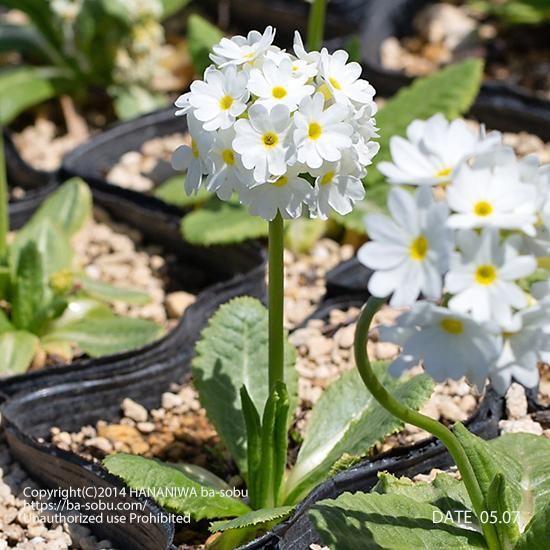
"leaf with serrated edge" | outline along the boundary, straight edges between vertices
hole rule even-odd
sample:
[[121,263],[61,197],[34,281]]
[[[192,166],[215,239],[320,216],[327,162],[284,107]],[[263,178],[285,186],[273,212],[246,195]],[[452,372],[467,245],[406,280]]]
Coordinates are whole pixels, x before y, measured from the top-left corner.
[[[327,476],[331,468],[344,454],[363,455],[375,444],[402,427],[402,422],[384,409],[365,388],[356,369],[344,373],[338,380],[329,386],[315,405],[307,426],[303,444],[298,455],[296,463],[285,483],[285,504],[294,504]],[[395,397],[415,409],[419,408],[431,395],[433,384],[430,378],[424,375],[405,381],[396,381],[384,372],[386,365],[379,363],[374,366],[378,375],[384,377],[384,385],[390,388]]]
[[231,520],[212,522],[210,525],[210,532],[221,532],[233,529],[240,529],[255,526],[259,527],[267,523],[279,522],[289,517],[295,508],[295,506],[283,506],[274,508],[267,508],[259,510],[255,510]]
[[436,550],[448,549],[459,550],[487,549],[483,537],[480,533],[462,528],[445,518],[439,523],[434,523],[434,517],[441,518],[441,513],[437,507],[400,495],[389,495],[357,493],[345,493],[334,500],[323,500],[314,504],[309,515],[323,542],[332,550],[363,550],[367,548],[375,548],[379,550],[407,550],[411,549]]
[[182,470],[159,461],[129,454],[114,454],[105,458],[103,464],[110,473],[123,479],[131,488],[146,490],[153,499],[169,511],[180,514],[188,513],[196,520],[239,516],[250,511],[249,507],[244,503],[232,497],[223,495],[221,491],[213,489],[210,485],[204,486],[198,483],[186,475]]
[[[221,306],[207,324],[196,347],[196,355],[192,365],[194,382],[202,404],[224,443],[231,453],[243,475],[247,473],[246,429],[240,401],[240,388],[245,385],[252,401],[261,415],[268,396],[268,339],[267,310],[258,300],[248,297],[239,297]],[[288,344],[285,356],[285,379],[291,403],[290,417],[296,405],[297,385],[297,375],[294,365],[295,352]]]

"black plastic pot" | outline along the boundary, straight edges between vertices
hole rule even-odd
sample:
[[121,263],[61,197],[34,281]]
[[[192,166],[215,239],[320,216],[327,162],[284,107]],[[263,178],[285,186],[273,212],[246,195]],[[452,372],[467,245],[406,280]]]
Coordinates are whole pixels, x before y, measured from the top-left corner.
[[50,193],[56,188],[57,182],[54,173],[34,169],[27,162],[22,159],[13,142],[8,131],[4,130],[3,135],[6,171],[9,187],[19,187],[25,191],[24,196],[20,199],[13,199],[10,197],[9,207],[10,211],[10,227],[16,229],[22,226],[46,197]]
[[[411,34],[413,16],[420,10],[436,0],[370,0],[365,7],[361,35],[361,55],[366,77],[376,89],[378,94],[384,96],[392,95],[402,87],[409,84],[413,79],[398,71],[389,70],[382,66],[380,58],[381,42],[390,37],[400,38]],[[504,82],[490,80],[483,84],[480,93],[471,110],[471,115],[493,129],[513,132],[526,131],[537,135],[545,140],[550,140],[550,101],[539,98],[520,88]]]
[[[210,13],[220,21],[227,22],[231,25],[235,24],[241,33],[256,29],[262,33],[266,26],[270,25],[276,28],[277,32],[276,42],[284,47],[291,45],[294,31],[298,30],[305,37],[309,12],[311,3],[305,0],[203,0],[204,7],[208,9]],[[325,26],[325,37],[330,38],[348,36],[358,32],[365,5],[372,0],[331,0],[327,6]]]
[[[227,282],[218,284],[202,293],[197,300],[186,312],[177,331],[177,338],[169,356],[146,362],[139,360],[137,364],[121,361],[118,371],[94,369],[94,377],[81,380],[69,375],[56,376],[51,372],[44,375],[55,378],[48,383],[43,379],[38,384],[26,386],[27,391],[7,401],[2,410],[2,417],[6,438],[14,456],[41,485],[47,487],[87,491],[84,497],[71,498],[72,502],[87,508],[80,511],[87,517],[96,514],[92,509],[107,510],[114,503],[140,500],[121,493],[124,487],[121,481],[110,475],[100,466],[43,442],[48,437],[51,426],[58,426],[64,430],[73,431],[104,418],[116,419],[120,414],[120,403],[125,397],[129,397],[149,408],[159,407],[161,394],[175,381],[180,379],[188,372],[195,342],[208,319],[221,304],[238,295],[249,295],[264,298],[264,270],[258,268],[247,274],[238,276]],[[109,539],[118,548],[132,550],[160,550],[170,547],[173,535],[173,526],[156,505],[147,499],[141,499],[145,506],[130,523],[130,513],[118,509],[113,515],[126,517],[125,523],[106,520],[88,525],[99,537]],[[150,523],[143,523],[142,516],[157,518]]]
[[[177,258],[177,268],[174,272],[174,278],[180,288],[199,293],[214,285],[227,284],[229,289],[238,289],[232,281],[236,278],[247,277],[253,280],[263,277],[265,269],[265,253],[259,244],[252,242],[229,246],[197,247],[189,245],[181,239],[179,230],[180,216],[168,213],[154,201],[143,195],[135,194],[128,196],[112,193],[108,190],[94,189],[94,205],[104,208],[115,221],[124,223],[139,230],[146,242],[162,246],[164,250],[173,253]],[[65,383],[91,381],[103,376],[119,376],[152,365],[161,365],[175,360],[180,364],[186,364],[186,357],[183,349],[189,330],[186,312],[179,324],[164,337],[140,349],[96,359],[84,358],[73,361],[70,365],[49,369],[34,371],[0,380],[0,395],[9,396],[21,392]],[[27,208],[18,211],[17,216],[28,219],[38,204],[26,204]],[[14,205],[10,205],[10,219],[13,215]]]
[[[62,179],[75,176],[82,177],[90,186],[95,195],[107,193],[111,196],[142,201],[145,194],[134,190],[124,188],[107,180],[108,172],[126,152],[139,150],[144,143],[154,138],[181,132],[185,133],[187,129],[186,117],[175,117],[175,108],[171,107],[144,115],[130,121],[117,123],[73,150],[65,156],[60,171]],[[159,213],[166,216],[181,216],[184,210],[148,195],[146,201]],[[156,184],[160,184],[176,174],[169,162],[161,161],[149,176]]]

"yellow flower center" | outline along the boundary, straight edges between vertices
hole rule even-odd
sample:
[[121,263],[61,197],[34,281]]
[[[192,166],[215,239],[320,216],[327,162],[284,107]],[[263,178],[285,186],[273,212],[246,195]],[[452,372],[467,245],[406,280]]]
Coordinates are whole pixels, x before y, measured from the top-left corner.
[[311,122],[309,125],[308,131],[308,135],[310,139],[315,140],[319,139],[322,134],[322,127],[316,122]]
[[288,177],[286,176],[282,176],[273,182],[273,186],[274,185],[278,187],[284,187],[288,182]]
[[333,87],[337,90],[341,90],[341,86],[338,80],[333,77],[331,77],[330,76],[329,81]]
[[276,133],[272,132],[266,132],[262,137],[262,141],[265,147],[269,149],[274,148],[277,144],[279,140],[279,139]]
[[440,327],[446,332],[450,334],[456,335],[460,334],[464,331],[464,327],[463,323],[459,319],[451,318],[446,318],[440,321]]
[[235,164],[235,158],[233,150],[229,149],[225,149],[222,153],[222,158],[226,165],[231,165],[231,166]]
[[321,186],[322,185],[326,185],[331,183],[334,178],[335,174],[335,172],[333,171],[329,171],[323,175],[320,181]]
[[473,210],[476,216],[485,217],[490,215],[493,211],[493,207],[492,206],[489,202],[485,201],[478,201],[474,206]]
[[436,177],[446,177],[450,175],[452,171],[452,168],[450,167],[439,170],[440,171],[436,172]]
[[230,109],[232,105],[234,100],[231,96],[226,95],[220,99],[219,104],[219,105],[222,110],[226,110]]
[[281,99],[285,97],[287,94],[287,92],[285,88],[281,86],[275,86],[272,90],[272,96],[277,99]]
[[474,276],[476,283],[487,286],[493,284],[497,277],[497,271],[493,265],[479,265],[476,270]]
[[427,239],[422,235],[420,235],[411,242],[409,253],[411,258],[416,261],[422,261],[426,256],[429,248]]
[[196,141],[193,138],[191,141],[191,148],[192,154],[195,158],[199,158],[200,155]]

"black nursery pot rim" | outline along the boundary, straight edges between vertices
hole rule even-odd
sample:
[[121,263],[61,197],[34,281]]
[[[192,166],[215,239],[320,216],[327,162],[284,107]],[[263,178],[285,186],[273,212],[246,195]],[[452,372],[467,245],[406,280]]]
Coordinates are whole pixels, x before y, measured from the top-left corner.
[[[405,36],[410,28],[414,14],[425,6],[437,2],[435,0],[371,0],[366,4],[361,33],[361,55],[366,77],[381,95],[393,95],[401,88],[411,83],[415,79],[401,72],[385,68],[381,63],[380,50],[383,39],[394,36]],[[489,127],[497,130],[513,132],[525,131],[537,135],[545,141],[550,140],[550,100],[546,100],[528,92],[524,89],[505,81],[487,80],[482,83],[480,92],[471,109],[470,114]]]

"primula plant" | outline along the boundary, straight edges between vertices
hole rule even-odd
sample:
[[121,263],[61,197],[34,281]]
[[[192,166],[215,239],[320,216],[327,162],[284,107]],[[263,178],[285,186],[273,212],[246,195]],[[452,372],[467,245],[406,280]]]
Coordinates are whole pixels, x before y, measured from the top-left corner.
[[[389,215],[369,215],[364,221],[371,240],[358,253],[359,260],[375,271],[368,282],[372,297],[362,312],[356,330],[355,359],[364,384],[381,405],[396,416],[433,434],[446,446],[461,474],[460,482],[443,473],[430,484],[417,484],[383,475],[373,494],[345,494],[333,501],[321,501],[310,514],[325,542],[332,548],[356,547],[359,541],[368,540],[378,548],[402,548],[404,543],[423,548],[487,548],[491,550],[543,548],[548,540],[550,470],[546,459],[550,446],[547,440],[524,434],[506,435],[491,443],[484,442],[458,423],[451,429],[407,407],[379,378],[368,361],[365,343],[373,316],[388,297],[391,305],[408,308],[393,326],[380,327],[380,339],[400,344],[402,352],[389,368],[396,374],[420,362],[436,381],[465,376],[481,389],[488,378],[499,393],[504,393],[513,380],[534,388],[539,379],[538,362],[548,360],[548,335],[550,328],[548,273],[548,195],[550,171],[531,157],[518,161],[512,150],[501,145],[499,135],[474,135],[460,119],[449,123],[438,115],[427,121],[415,121],[408,127],[407,138],[393,137],[391,143],[392,161],[377,166],[393,185],[388,200]],[[399,185],[405,183],[419,186],[412,192]]]
[[0,5],[22,11],[28,19],[28,24],[0,22],[0,52],[20,52],[25,64],[0,71],[0,124],[6,124],[26,109],[49,99],[68,93],[79,101],[89,100],[92,89],[104,88],[112,99],[118,116],[124,118],[147,112],[164,103],[164,98],[153,87],[153,77],[157,73],[164,43],[164,31],[160,21],[186,4],[189,0],[1,0]]
[[96,357],[137,348],[161,336],[161,327],[150,321],[122,317],[114,314],[108,304],[116,300],[134,304],[147,303],[150,299],[147,294],[136,290],[117,288],[87,276],[74,263],[70,238],[82,228],[91,215],[91,193],[83,181],[77,179],[69,180],[48,198],[22,229],[18,230],[13,239],[8,241],[7,193],[2,157],[0,166],[0,377],[25,372],[31,365],[40,366],[45,354],[69,362],[77,352]]

